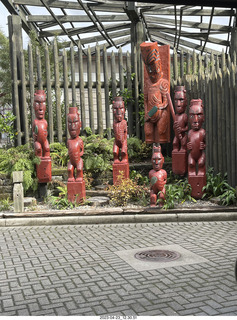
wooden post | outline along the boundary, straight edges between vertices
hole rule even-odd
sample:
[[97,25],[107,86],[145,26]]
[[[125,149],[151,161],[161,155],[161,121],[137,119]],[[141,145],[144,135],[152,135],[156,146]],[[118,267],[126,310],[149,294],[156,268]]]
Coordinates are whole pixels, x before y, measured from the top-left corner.
[[111,130],[110,113],[109,94],[109,87],[108,68],[108,63],[106,46],[104,44],[103,51],[103,63],[104,79],[104,83],[105,101],[105,108],[106,122],[106,126],[108,139],[111,139]]
[[180,77],[183,78],[184,76],[184,54],[183,50],[181,50],[180,59]]
[[116,75],[116,71],[115,56],[113,51],[112,50],[111,57],[111,70],[112,86],[112,99],[117,96],[117,88]]
[[36,47],[36,56],[37,68],[37,72],[38,88],[39,90],[43,90],[43,86],[42,73],[41,61],[40,52],[38,47]]
[[82,131],[86,126],[86,122],[85,105],[85,101],[84,84],[83,66],[83,59],[82,48],[80,42],[78,42],[78,54],[79,72],[79,77],[80,95],[80,105],[81,115]]
[[51,77],[50,61],[48,47],[49,46],[45,45],[45,58],[46,76],[46,82],[47,96],[46,94],[47,100],[48,118],[48,125],[49,139],[49,143],[53,143],[54,141],[54,133],[53,114],[52,96]]
[[90,123],[90,127],[92,131],[93,135],[95,133],[94,114],[93,98],[92,83],[92,66],[91,55],[91,51],[90,46],[88,46],[87,57],[87,74],[88,80],[87,78],[88,88],[88,99],[89,111]]
[[71,80],[72,96],[72,107],[76,107],[76,93],[75,76],[75,68],[74,51],[73,44],[71,41],[70,48],[70,52],[71,68]]
[[59,73],[59,65],[58,52],[58,48],[57,43],[55,38],[54,41],[53,49],[54,59],[54,67],[55,85],[56,104],[56,110],[57,128],[57,134],[58,142],[62,143],[62,123],[61,104],[61,94],[60,90]]
[[30,97],[30,103],[31,119],[31,123],[32,125],[35,118],[34,107],[33,108],[34,98],[34,93],[35,89],[34,84],[34,75],[33,62],[33,58],[32,47],[31,42],[29,42],[28,47],[28,69],[29,75]]
[[118,58],[119,64],[119,76],[120,88],[120,92],[123,92],[124,90],[124,77],[123,62],[123,55],[121,47],[119,49],[118,56],[119,60]]
[[97,43],[96,48],[96,85],[97,103],[97,115],[98,133],[99,135],[103,136],[103,120],[102,105],[101,86],[101,79],[100,60],[100,47]]
[[[131,70],[131,58],[129,53],[128,50],[126,55],[127,71],[127,85],[128,91],[132,93],[132,87]],[[130,137],[132,136],[133,132],[133,105],[132,101],[128,101],[128,107],[127,105],[128,111],[128,133]]]
[[135,72],[134,84],[135,106],[135,110],[136,128],[136,135],[140,140],[140,127],[139,110],[139,95],[138,78],[137,61],[137,52],[135,47],[134,52],[134,74]]
[[21,87],[21,100],[22,110],[22,114],[24,137],[24,144],[29,143],[29,130],[28,117],[28,113],[26,99],[26,87],[25,70],[25,66],[24,53],[22,49],[20,59],[21,59],[20,68]]
[[65,113],[65,121],[66,141],[68,140],[70,136],[69,134],[67,122],[67,115],[69,112],[69,102],[68,85],[69,87],[68,80],[68,71],[67,54],[65,49],[64,47],[63,54],[63,66],[64,84],[64,95]]
[[21,127],[23,127],[22,122],[23,121],[21,117],[22,112],[21,97],[21,89],[18,85],[18,80],[20,80],[20,72],[21,56],[21,52],[23,49],[22,32],[21,17],[16,15],[8,16],[9,40],[10,46],[11,63],[11,67],[13,83],[13,92],[12,96],[13,108],[14,115],[16,116],[15,127],[17,134],[17,145],[22,145],[21,136]]

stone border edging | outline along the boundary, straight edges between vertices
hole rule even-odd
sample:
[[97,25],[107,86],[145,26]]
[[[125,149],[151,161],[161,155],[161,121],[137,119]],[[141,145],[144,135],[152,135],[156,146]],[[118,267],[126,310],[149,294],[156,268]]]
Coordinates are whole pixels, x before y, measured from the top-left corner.
[[64,225],[70,225],[93,224],[104,224],[137,223],[151,223],[174,222],[183,222],[222,221],[237,221],[237,211],[233,212],[222,212],[188,213],[178,213],[166,214],[162,213],[158,214],[135,214],[125,215],[117,214],[119,215],[77,216],[71,216],[73,215],[63,216],[31,217],[27,218],[26,217],[18,218],[7,218],[7,217],[0,219],[0,227],[33,226],[41,226]]

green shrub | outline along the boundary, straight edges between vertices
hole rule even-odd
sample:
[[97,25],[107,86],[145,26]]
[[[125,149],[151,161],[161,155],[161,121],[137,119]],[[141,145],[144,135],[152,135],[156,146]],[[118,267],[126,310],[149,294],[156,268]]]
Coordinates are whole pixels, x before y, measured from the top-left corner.
[[148,204],[149,194],[149,188],[143,185],[143,186],[138,185],[135,180],[128,179],[124,179],[123,174],[119,175],[121,176],[118,176],[119,183],[115,185],[110,186],[108,190],[109,190],[112,203],[117,206],[125,206],[130,202],[136,202],[136,204],[145,206]]
[[29,147],[29,145],[25,145],[21,146],[15,147],[8,149],[0,149],[0,172],[5,173],[11,178],[13,171],[23,171],[23,182],[24,192],[30,189],[34,191],[37,190],[38,183],[36,175],[35,164],[40,164],[40,159],[35,156],[33,148]]
[[1,200],[0,201],[0,211],[9,211],[13,203],[11,203],[13,202],[9,200],[9,198]]
[[212,198],[213,197],[219,197],[220,199],[221,204],[224,205],[229,206],[227,205],[235,204],[237,200],[236,194],[236,190],[229,185],[227,181],[227,174],[225,174],[224,177],[220,174],[222,173],[214,174],[214,170],[213,168],[209,168],[207,172],[207,181],[206,186],[203,187],[203,199],[207,198],[208,199]]
[[[196,200],[195,199],[191,197],[191,191],[192,191],[191,187],[188,183],[187,179],[183,180],[185,181],[181,180],[178,181],[174,184],[166,184],[165,188],[166,192],[164,203],[163,207],[162,208],[167,210],[168,209],[172,209],[174,208],[176,204],[183,203],[186,201],[192,201],[196,202]],[[160,202],[159,198],[158,200],[158,204]]]

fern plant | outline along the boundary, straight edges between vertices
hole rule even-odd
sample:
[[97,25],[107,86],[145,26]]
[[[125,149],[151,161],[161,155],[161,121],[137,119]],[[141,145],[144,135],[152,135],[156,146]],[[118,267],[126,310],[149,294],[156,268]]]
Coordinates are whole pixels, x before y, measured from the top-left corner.
[[208,198],[206,199],[210,199],[213,197],[219,197],[221,205],[223,205],[227,206],[233,204],[235,204],[237,200],[236,194],[236,190],[228,184],[227,179],[227,174],[225,174],[224,177],[220,174],[222,173],[214,174],[214,170],[213,168],[209,168],[207,172],[207,181],[206,186],[203,187],[203,199]]
[[28,145],[22,145],[24,146],[19,146],[15,148],[11,148],[7,150],[5,149],[0,149],[0,172],[7,174],[11,178],[13,171],[23,171],[23,182],[24,192],[30,189],[34,190],[33,191],[37,190],[38,184],[36,174],[35,165],[40,163],[40,159],[34,155],[34,150]]

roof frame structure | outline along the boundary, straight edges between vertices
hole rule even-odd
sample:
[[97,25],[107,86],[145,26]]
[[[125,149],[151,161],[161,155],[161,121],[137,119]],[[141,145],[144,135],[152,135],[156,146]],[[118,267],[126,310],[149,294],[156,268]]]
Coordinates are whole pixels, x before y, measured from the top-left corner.
[[187,51],[194,50],[202,52],[215,53],[220,52],[224,48],[227,53],[230,47],[232,30],[236,30],[237,10],[237,0],[199,0],[198,6],[193,6],[193,0],[175,0],[145,1],[95,0],[72,0],[68,1],[62,0],[1,0],[11,14],[20,16],[23,28],[28,33],[34,29],[39,39],[48,43],[56,36],[62,37],[65,42],[63,46],[68,46],[71,41],[76,46],[79,39],[85,50],[89,44],[91,48],[97,43],[110,48],[119,48],[134,40],[131,34],[132,27],[139,22],[143,24],[144,39],[158,42],[160,45],[169,44],[172,49]]

